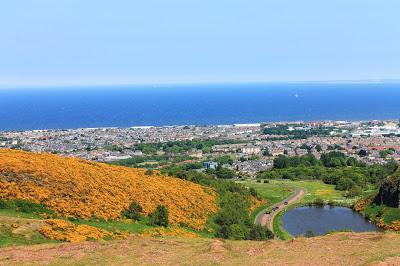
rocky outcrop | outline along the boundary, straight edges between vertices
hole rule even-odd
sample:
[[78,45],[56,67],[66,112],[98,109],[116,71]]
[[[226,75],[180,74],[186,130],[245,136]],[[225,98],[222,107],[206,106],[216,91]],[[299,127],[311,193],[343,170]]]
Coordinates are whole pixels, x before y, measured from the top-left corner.
[[400,208],[400,171],[397,171],[394,175],[386,179],[382,184],[380,188],[379,193],[374,200],[374,203],[378,205],[384,205],[395,208]]

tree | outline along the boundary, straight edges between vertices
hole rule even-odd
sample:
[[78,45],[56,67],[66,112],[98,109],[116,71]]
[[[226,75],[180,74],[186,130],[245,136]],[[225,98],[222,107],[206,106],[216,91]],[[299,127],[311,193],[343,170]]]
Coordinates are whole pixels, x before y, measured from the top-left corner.
[[[243,211],[242,208],[233,209],[231,208],[226,208],[222,207],[217,214],[215,220],[216,223],[222,226],[225,225],[229,226],[233,224],[237,224],[241,222],[244,218],[247,218],[248,214]],[[233,205],[232,203],[232,207],[234,207]]]
[[273,167],[279,169],[287,168],[289,164],[288,159],[286,156],[280,155],[274,159],[273,163]]
[[341,152],[334,151],[332,152],[322,154],[320,159],[322,163],[325,167],[333,167],[346,166],[346,158],[345,154]]
[[336,187],[337,190],[350,190],[355,184],[355,183],[351,178],[347,177],[343,177],[338,180]]
[[363,191],[361,187],[356,185],[355,185],[351,187],[346,194],[347,197],[354,197],[359,196],[361,195]]
[[388,174],[390,174],[394,173],[399,166],[397,162],[392,158],[393,159],[391,159],[386,163],[385,168],[387,170]]
[[273,154],[270,153],[268,148],[264,148],[262,152],[262,155],[265,156],[270,156]]
[[311,149],[311,147],[304,143],[298,148],[310,151]]
[[359,164],[358,160],[357,159],[353,157],[349,157],[346,162],[347,166],[351,166],[355,167],[353,166],[358,166]]
[[223,179],[231,179],[235,177],[236,176],[235,171],[234,171],[230,169],[221,167],[222,168],[217,169],[216,174],[217,177]]
[[217,232],[216,236],[222,238],[226,239],[230,237],[231,231],[230,226],[226,225],[223,225]]
[[317,144],[315,147],[315,149],[319,152],[323,151],[322,150],[322,148],[320,144]]
[[138,202],[134,201],[136,202],[132,202],[129,207],[123,214],[126,218],[131,219],[137,221],[141,220],[143,213],[142,213],[143,211],[141,206]]
[[358,154],[360,157],[364,157],[368,155],[368,152],[366,150],[362,149],[361,149]]
[[162,226],[167,227],[169,224],[168,212],[167,208],[163,205],[158,205],[155,210],[154,212],[149,214],[149,225],[154,226]]
[[271,231],[260,225],[253,225],[249,233],[249,239],[251,240],[255,240],[260,241],[274,238],[274,234]]
[[228,238],[236,240],[243,240],[247,238],[249,234],[249,230],[247,229],[245,225],[241,224],[234,224],[229,227],[229,234]]
[[217,161],[219,165],[223,165],[226,164],[232,165],[233,163],[233,159],[228,155],[225,155],[221,156],[215,159],[216,163]]

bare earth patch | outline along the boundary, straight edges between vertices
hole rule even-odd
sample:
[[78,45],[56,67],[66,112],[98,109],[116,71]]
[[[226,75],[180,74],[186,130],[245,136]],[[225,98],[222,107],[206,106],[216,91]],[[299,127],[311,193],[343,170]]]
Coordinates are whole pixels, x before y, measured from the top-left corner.
[[9,265],[22,263],[27,262],[34,262],[38,264],[46,263],[55,258],[67,257],[73,259],[78,259],[86,254],[90,251],[92,251],[99,247],[99,244],[94,242],[86,242],[84,243],[75,244],[70,244],[66,243],[54,245],[55,244],[44,244],[32,246],[28,246],[15,248],[6,248],[0,250],[0,265]]
[[241,241],[228,241],[215,239],[193,238],[156,238],[137,236],[124,240],[101,242],[88,242],[73,244],[48,244],[0,249],[0,265],[41,265],[45,264],[56,265],[190,265],[308,265],[400,265],[400,234],[392,233],[337,233],[325,236],[312,238],[299,238],[289,241],[280,241],[276,240],[263,242]]

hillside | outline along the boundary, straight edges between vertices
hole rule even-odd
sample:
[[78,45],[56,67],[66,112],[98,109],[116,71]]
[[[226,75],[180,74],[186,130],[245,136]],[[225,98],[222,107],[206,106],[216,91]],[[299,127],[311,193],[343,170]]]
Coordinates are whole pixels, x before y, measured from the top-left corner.
[[380,227],[386,230],[396,231],[400,231],[400,202],[399,197],[400,183],[400,169],[396,169],[398,170],[390,176],[383,180],[378,193],[373,193],[367,196],[360,199],[355,203],[354,208],[357,211],[363,213],[369,220],[373,221]]
[[265,242],[243,241],[235,241],[199,238],[165,238],[159,239],[147,237],[132,237],[126,240],[114,241],[103,243],[94,242],[53,244],[45,244],[30,246],[6,248],[0,249],[0,265],[41,265],[45,264],[52,265],[244,265],[379,265],[400,265],[400,235],[395,233],[361,233],[357,234],[345,232],[311,238],[298,238],[291,241],[283,241],[273,240]]
[[67,217],[77,217],[87,219],[93,217],[101,218],[106,220],[119,218],[122,212],[134,201],[139,202],[145,214],[152,212],[160,203],[168,207],[170,223],[175,224],[183,224],[196,229],[202,229],[211,213],[216,212],[216,196],[213,190],[184,180],[163,175],[157,172],[149,173],[142,169],[135,169],[92,162],[74,158],[66,158],[51,154],[43,153],[39,154],[12,150],[0,150],[0,199],[23,199],[46,205],[60,215]]
[[382,183],[380,188],[379,193],[375,199],[374,198],[374,203],[378,204],[379,205],[385,205],[394,208],[400,208],[400,170],[398,169],[393,175],[389,177]]

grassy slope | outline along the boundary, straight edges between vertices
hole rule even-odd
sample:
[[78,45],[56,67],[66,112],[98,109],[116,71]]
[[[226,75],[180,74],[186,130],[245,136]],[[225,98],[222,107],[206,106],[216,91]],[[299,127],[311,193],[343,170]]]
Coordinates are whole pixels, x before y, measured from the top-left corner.
[[273,231],[277,236],[279,239],[283,240],[287,240],[292,239],[292,237],[286,230],[285,231],[281,222],[281,219],[285,212],[284,211],[280,211],[275,217],[273,221]]
[[376,233],[364,233],[360,234],[348,233],[339,233],[331,235],[311,238],[300,238],[290,241],[269,241],[265,242],[243,241],[223,241],[214,239],[166,238],[161,239],[142,237],[135,237],[127,240],[106,242],[107,243],[90,242],[71,244],[50,244],[15,248],[11,249],[0,249],[0,264],[39,265],[45,263],[52,265],[103,265],[107,264],[120,265],[239,265],[245,264],[250,265],[366,265],[370,263],[385,260],[391,261],[395,265],[400,262],[399,257],[391,258],[400,255],[400,235],[393,233],[380,234]]
[[385,224],[389,224],[393,222],[393,221],[400,220],[400,209],[396,208],[393,208],[382,205],[378,206],[378,205],[373,204],[369,206],[362,213],[371,219],[375,219],[376,217],[380,217],[384,219]]
[[[238,181],[238,183],[240,183],[250,188],[255,188],[258,193],[262,198],[267,200],[268,202],[267,206],[272,206],[273,205],[281,201],[287,197],[292,193],[293,189],[290,187],[281,186],[280,184],[264,183],[257,183],[256,181],[252,180],[248,180],[244,181]],[[259,212],[263,210],[266,206],[260,206],[252,212],[251,217],[252,220],[255,220],[256,217]]]
[[[44,218],[36,214],[19,212],[11,209],[0,209],[0,247],[23,245],[28,245],[42,243],[50,243],[55,241],[46,238],[37,232],[37,229],[43,224]],[[145,217],[141,222],[135,222],[128,220],[115,220],[111,221],[95,220],[86,220],[80,219],[71,221],[76,224],[85,224],[112,232],[121,231],[119,232],[142,233],[147,229],[154,229],[158,227],[147,226],[147,218]],[[193,232],[205,237],[210,237],[210,235],[205,232],[198,232],[187,227],[186,230]],[[15,228],[11,227],[14,225]]]
[[257,183],[256,181],[252,180],[248,180],[244,181],[239,181],[239,183],[243,183],[246,187],[255,188],[259,194],[262,198],[268,200],[269,205],[272,205],[283,200],[283,199],[287,197],[291,194],[293,190],[291,186],[283,186],[279,183],[275,181],[271,181],[270,183]]
[[4,247],[22,245],[28,245],[44,243],[50,243],[57,242],[48,239],[43,236],[36,231],[42,224],[43,220],[33,215],[17,213],[13,211],[9,210],[0,210],[0,247]]

